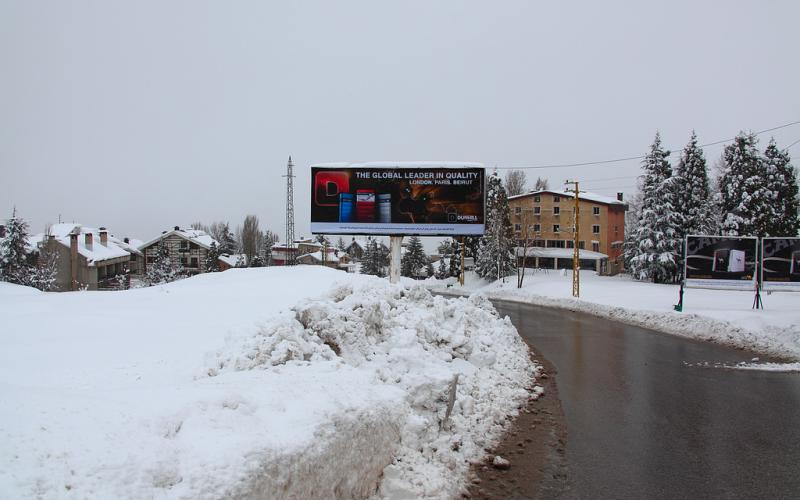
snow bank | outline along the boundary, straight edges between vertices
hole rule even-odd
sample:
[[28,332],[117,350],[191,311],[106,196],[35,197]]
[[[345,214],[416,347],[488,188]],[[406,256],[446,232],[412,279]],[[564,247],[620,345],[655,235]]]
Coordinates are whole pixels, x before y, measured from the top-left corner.
[[[219,498],[226,497],[313,498],[382,496],[447,497],[460,492],[469,462],[480,459],[533,388],[535,372],[526,347],[508,320],[499,318],[486,297],[449,299],[431,296],[426,290],[311,266],[286,269],[229,270],[152,288],[118,292],[33,293],[22,287],[0,284],[0,317],[4,318],[0,356],[0,497],[135,498]],[[446,422],[450,391],[457,374],[456,397]],[[327,290],[320,298],[309,298],[308,290]]]
[[672,305],[678,302],[679,286],[637,282],[627,276],[603,277],[592,271],[581,271],[581,298],[571,298],[571,272],[553,271],[532,273],[529,269],[522,289],[516,288],[516,277],[507,278],[506,283],[500,281],[489,283],[469,273],[465,287],[444,288],[432,282],[426,282],[434,290],[461,293],[480,291],[495,299],[512,300],[588,313],[625,323],[686,337],[721,343],[791,360],[800,360],[800,293],[774,293],[762,296],[765,310],[752,310],[753,293],[740,291],[691,289],[685,291],[683,312],[675,312]]

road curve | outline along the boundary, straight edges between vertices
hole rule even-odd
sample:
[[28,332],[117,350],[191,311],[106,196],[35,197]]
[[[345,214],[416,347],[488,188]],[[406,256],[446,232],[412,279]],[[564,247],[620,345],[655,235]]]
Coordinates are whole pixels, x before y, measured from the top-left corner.
[[500,315],[508,315],[523,338],[553,365],[566,423],[566,481],[559,482],[557,491],[552,491],[555,483],[546,485],[545,497],[578,498],[800,498],[800,374],[742,371],[692,366],[697,363],[733,363],[750,360],[754,354],[723,346],[680,338],[583,314],[510,302],[494,301]]

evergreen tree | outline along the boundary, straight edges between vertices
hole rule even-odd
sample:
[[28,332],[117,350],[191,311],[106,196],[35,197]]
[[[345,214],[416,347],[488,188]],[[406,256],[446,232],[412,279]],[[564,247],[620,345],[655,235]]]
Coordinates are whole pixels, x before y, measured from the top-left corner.
[[341,252],[345,252],[346,250],[346,245],[342,237],[340,235],[337,240],[335,245],[336,249],[340,251]]
[[259,254],[257,254],[251,259],[249,267],[264,267],[264,262],[262,256]]
[[769,236],[797,236],[800,231],[800,219],[798,219],[798,210],[800,203],[798,196],[798,181],[796,171],[786,150],[779,150],[773,138],[767,147],[764,155],[765,161],[770,167],[769,171],[774,172],[775,176],[770,188],[777,193],[777,210],[778,216],[768,228]]
[[713,234],[716,230],[713,211],[713,201],[710,189],[706,161],[702,149],[697,146],[697,135],[693,131],[690,141],[682,152],[675,174],[677,188],[677,201],[676,212],[678,219],[678,239],[682,242],[687,235]]
[[0,280],[6,281],[17,284],[26,285],[30,284],[32,270],[28,263],[28,259],[26,249],[28,238],[28,225],[25,220],[16,216],[15,209],[12,218],[7,221],[6,228],[6,237],[0,240]]
[[433,264],[429,259],[428,262],[425,269],[426,269],[426,274],[428,278],[433,277],[435,272],[434,269]]
[[167,283],[181,279],[185,277],[185,273],[182,267],[179,263],[173,263],[168,249],[163,239],[158,243],[157,254],[153,263],[148,267],[143,281],[149,286]]
[[205,264],[205,272],[220,272],[219,261],[220,253],[215,241],[212,241],[211,245],[206,257]]
[[429,259],[425,253],[421,240],[418,236],[410,236],[406,251],[401,260],[401,267],[400,271],[402,276],[416,278],[420,276],[423,269],[426,269],[429,263]]
[[220,228],[219,249],[220,254],[225,254],[232,255],[237,253],[237,246],[235,237],[231,231],[228,223],[226,223]]
[[442,280],[450,277],[450,273],[448,268],[445,264],[445,259],[443,256],[439,261],[435,274],[436,279]]
[[768,167],[756,148],[757,139],[754,134],[741,132],[731,144],[724,148],[722,170],[718,184],[720,189],[720,203],[724,216],[722,227],[723,234],[735,236],[764,236],[767,230],[768,220],[778,217],[775,194],[768,189],[767,179],[776,172],[766,172],[775,168]]
[[479,276],[491,280],[496,280],[516,273],[515,248],[513,229],[510,219],[510,213],[507,196],[500,178],[495,171],[489,178],[487,189],[485,217],[485,232],[479,241],[479,247],[476,262],[476,271]]
[[361,274],[366,274],[381,277],[385,277],[385,268],[382,262],[383,260],[380,249],[376,240],[370,239],[367,244],[361,260]]
[[677,254],[680,250],[678,215],[675,210],[677,193],[675,180],[672,176],[672,170],[667,158],[671,152],[662,149],[660,135],[657,133],[650,151],[643,161],[642,203],[636,226],[631,232],[627,247],[630,257],[631,273],[635,279],[657,282],[666,282],[674,280],[678,275],[679,271]]
[[50,291],[55,290],[57,286],[56,282],[58,269],[58,253],[44,247],[39,250],[39,255],[36,266],[30,272],[31,280],[30,285],[35,287],[40,290],[45,291]]

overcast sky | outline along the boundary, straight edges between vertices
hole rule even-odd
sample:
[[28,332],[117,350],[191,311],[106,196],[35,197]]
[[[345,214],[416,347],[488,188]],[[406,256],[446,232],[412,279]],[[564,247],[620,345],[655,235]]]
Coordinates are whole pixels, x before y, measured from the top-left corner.
[[[114,234],[148,240],[174,225],[225,220],[236,226],[249,213],[258,215],[264,227],[284,235],[285,169],[289,154],[296,163],[295,193],[296,235],[309,235],[310,165],[318,162],[396,160],[457,160],[483,162],[488,168],[572,163],[644,155],[658,129],[667,147],[682,148],[694,128],[702,144],[732,137],[741,129],[757,131],[800,120],[800,1],[778,1],[550,2],[454,1],[352,2],[54,1],[0,0],[0,220],[9,217],[14,206],[35,232],[60,219],[109,228]],[[556,188],[568,177],[584,181],[582,187],[602,194],[633,193],[640,166],[638,160],[576,168],[527,170],[529,182],[542,175]],[[762,149],[772,134],[783,148],[800,138],[800,124],[762,135]],[[711,164],[719,157],[722,145],[705,150]],[[798,165],[800,144],[789,149]]]

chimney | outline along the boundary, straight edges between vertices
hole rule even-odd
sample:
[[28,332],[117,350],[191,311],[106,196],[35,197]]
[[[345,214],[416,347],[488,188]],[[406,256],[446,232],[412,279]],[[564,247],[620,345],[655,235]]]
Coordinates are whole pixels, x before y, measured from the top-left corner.
[[87,232],[86,234],[85,232],[85,245],[88,250],[92,250],[93,244],[93,235],[91,232]]
[[180,228],[177,224],[175,227],[174,225],[174,230],[180,230]]
[[623,201],[623,194],[622,192],[618,192],[617,195],[617,200],[621,202]]
[[102,226],[99,230],[100,241],[103,246],[107,246],[108,244],[108,233],[106,228]]
[[70,234],[70,259],[71,281],[71,285],[70,289],[73,291],[77,291],[77,282],[78,260],[78,242],[79,230],[73,230]]

